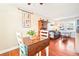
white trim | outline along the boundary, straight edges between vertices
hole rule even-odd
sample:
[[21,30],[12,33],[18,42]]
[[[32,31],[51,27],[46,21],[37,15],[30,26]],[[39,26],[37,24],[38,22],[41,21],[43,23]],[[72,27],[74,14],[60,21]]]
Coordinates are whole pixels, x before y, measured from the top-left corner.
[[13,46],[15,47],[7,48],[9,49],[0,50],[0,54],[5,53],[7,52],[18,48],[18,46]]

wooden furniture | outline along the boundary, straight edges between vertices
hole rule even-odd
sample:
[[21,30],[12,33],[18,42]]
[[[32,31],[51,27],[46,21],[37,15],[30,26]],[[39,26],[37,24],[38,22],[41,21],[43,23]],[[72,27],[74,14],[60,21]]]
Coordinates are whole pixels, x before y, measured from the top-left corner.
[[40,18],[38,22],[38,35],[40,38],[40,30],[43,30],[41,29],[46,30],[47,30],[47,27],[48,21],[45,21]]
[[23,38],[23,41],[26,46],[28,46],[28,56],[33,56],[40,51],[46,48],[49,44],[49,39],[41,40],[37,39],[33,39]]
[[[41,39],[40,35],[41,37],[40,33],[40,30],[47,30],[48,19],[47,21],[43,19],[40,18],[38,22],[38,36],[40,41]],[[39,54],[43,54],[47,52],[46,51],[45,49],[41,51],[40,50]]]
[[[40,40],[44,40],[49,39],[49,35],[48,30],[40,30]],[[47,47],[42,51],[40,51],[41,55],[43,53],[45,53],[45,56],[48,56],[49,47]]]
[[40,40],[48,39],[49,37],[48,38],[49,34],[48,36],[48,31],[46,30],[40,30]]
[[41,19],[38,21],[38,29],[47,29],[47,25],[48,21],[45,21]]

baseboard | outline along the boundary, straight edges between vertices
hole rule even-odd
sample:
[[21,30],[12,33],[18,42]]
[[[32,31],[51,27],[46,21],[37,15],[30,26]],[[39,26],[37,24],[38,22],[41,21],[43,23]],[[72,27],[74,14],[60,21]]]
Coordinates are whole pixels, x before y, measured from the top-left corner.
[[0,50],[0,54],[5,53],[7,52],[18,48],[18,46],[15,46],[4,50]]

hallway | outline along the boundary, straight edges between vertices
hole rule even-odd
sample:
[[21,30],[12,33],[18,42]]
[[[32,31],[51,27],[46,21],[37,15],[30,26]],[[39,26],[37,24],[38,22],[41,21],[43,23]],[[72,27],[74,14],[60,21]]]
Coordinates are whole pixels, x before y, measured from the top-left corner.
[[60,38],[56,40],[51,40],[53,39],[50,40],[49,49],[49,56],[79,56],[79,53],[75,53],[74,50],[74,39],[73,38],[69,38],[65,43],[63,40],[63,43],[61,38]]

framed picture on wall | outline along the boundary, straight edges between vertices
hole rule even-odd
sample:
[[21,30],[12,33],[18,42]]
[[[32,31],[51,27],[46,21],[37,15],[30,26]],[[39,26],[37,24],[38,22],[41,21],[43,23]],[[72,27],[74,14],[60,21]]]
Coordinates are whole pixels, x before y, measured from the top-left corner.
[[23,27],[26,28],[30,28],[31,26],[31,15],[27,13],[23,13],[22,19],[23,21]]
[[24,20],[24,24],[23,22],[24,26],[24,28],[28,28],[31,27],[31,20]]

